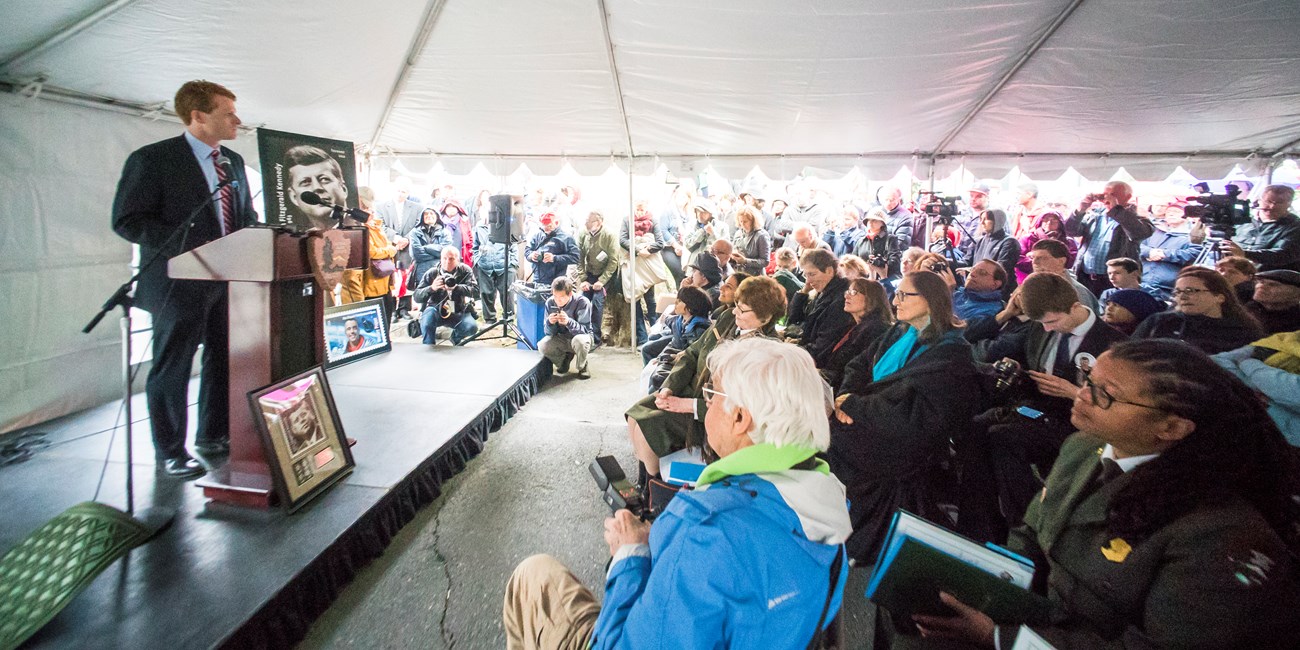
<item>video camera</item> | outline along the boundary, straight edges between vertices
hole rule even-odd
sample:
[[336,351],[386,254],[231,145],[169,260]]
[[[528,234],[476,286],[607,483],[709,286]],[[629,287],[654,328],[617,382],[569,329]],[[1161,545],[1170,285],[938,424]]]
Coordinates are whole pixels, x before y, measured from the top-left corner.
[[1239,198],[1241,192],[1239,187],[1234,184],[1226,185],[1226,194],[1211,194],[1207,183],[1199,183],[1194,186],[1202,193],[1193,197],[1187,197],[1187,201],[1201,204],[1188,206],[1183,210],[1187,218],[1199,218],[1205,225],[1213,239],[1230,239],[1235,233],[1235,226],[1247,224],[1251,222],[1249,201]]
[[939,194],[927,192],[921,192],[918,198],[927,200],[919,206],[922,212],[945,226],[950,226],[955,218],[960,214],[960,209],[957,203],[959,198],[943,196]]

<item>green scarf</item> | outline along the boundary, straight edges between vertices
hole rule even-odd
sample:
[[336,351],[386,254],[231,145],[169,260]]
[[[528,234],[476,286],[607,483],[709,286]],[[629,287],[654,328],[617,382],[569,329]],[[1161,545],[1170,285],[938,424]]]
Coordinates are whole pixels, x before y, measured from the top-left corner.
[[[784,471],[811,458],[817,453],[814,449],[794,445],[778,447],[769,443],[761,443],[743,448],[707,466],[702,472],[696,483],[697,486],[704,486],[718,481],[726,477],[757,473],[768,473]],[[818,459],[813,470],[829,475],[829,467],[826,462]]]

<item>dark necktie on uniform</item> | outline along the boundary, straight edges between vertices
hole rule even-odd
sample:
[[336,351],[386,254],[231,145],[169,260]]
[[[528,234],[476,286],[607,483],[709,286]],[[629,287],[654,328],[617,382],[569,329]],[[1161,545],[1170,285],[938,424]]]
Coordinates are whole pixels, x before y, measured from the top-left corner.
[[1070,351],[1070,341],[1073,335],[1069,333],[1061,333],[1057,348],[1055,360],[1053,366],[1053,375],[1074,381],[1071,372],[1072,365]]
[[1116,460],[1109,458],[1101,458],[1101,472],[1098,478],[1099,483],[1104,484],[1116,478],[1125,472]]
[[[220,188],[219,200],[222,216],[222,236],[229,235],[234,229],[234,224],[233,187],[229,184],[225,184]],[[220,153],[219,149],[214,149],[211,153],[219,184],[227,183],[227,174],[223,166],[216,163]]]

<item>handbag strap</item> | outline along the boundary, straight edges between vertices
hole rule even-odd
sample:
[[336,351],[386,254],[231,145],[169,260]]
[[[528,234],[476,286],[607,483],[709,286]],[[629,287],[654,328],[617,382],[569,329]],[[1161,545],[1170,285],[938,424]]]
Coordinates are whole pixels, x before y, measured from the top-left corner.
[[837,549],[835,558],[830,568],[830,577],[828,591],[824,606],[817,623],[814,635],[807,646],[809,650],[816,650],[820,647],[824,634],[824,626],[834,593],[839,580],[839,575],[845,553],[845,548],[841,544]]

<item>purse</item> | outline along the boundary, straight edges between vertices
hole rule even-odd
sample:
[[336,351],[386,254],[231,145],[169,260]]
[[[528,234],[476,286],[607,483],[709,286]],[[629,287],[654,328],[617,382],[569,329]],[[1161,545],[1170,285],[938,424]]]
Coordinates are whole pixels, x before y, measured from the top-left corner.
[[413,319],[407,322],[406,328],[408,336],[413,339],[418,339],[422,338],[422,330],[421,325],[418,319]]
[[392,275],[396,270],[396,266],[393,260],[391,259],[372,259],[370,262],[370,270],[373,277],[380,278],[386,278]]

